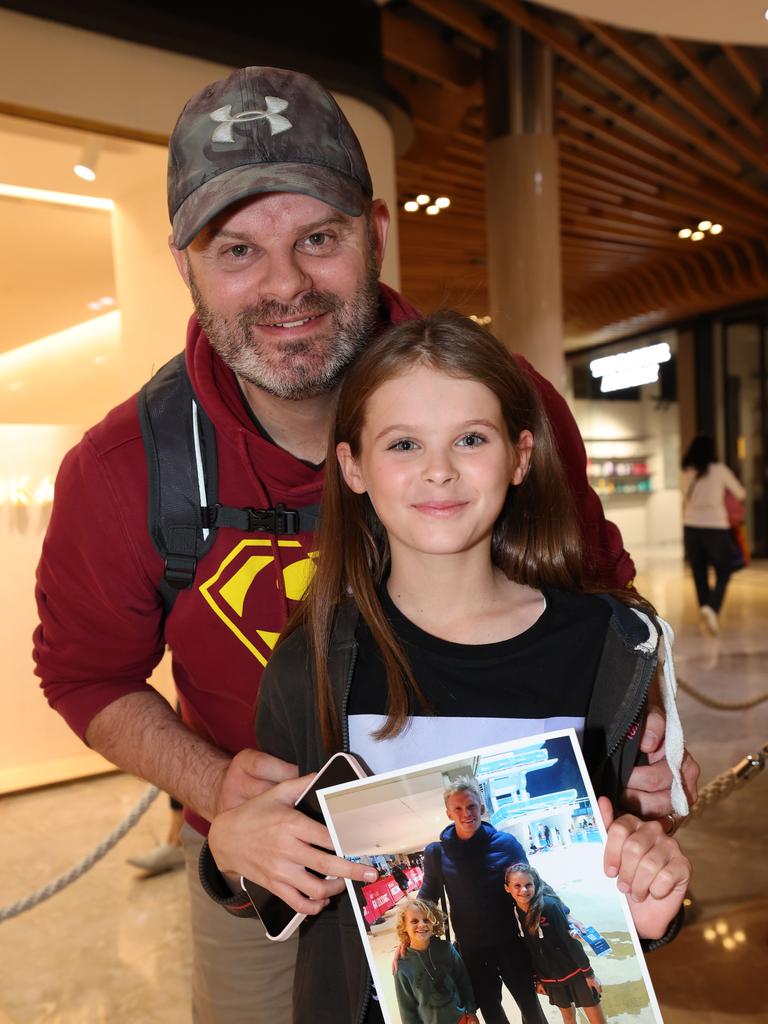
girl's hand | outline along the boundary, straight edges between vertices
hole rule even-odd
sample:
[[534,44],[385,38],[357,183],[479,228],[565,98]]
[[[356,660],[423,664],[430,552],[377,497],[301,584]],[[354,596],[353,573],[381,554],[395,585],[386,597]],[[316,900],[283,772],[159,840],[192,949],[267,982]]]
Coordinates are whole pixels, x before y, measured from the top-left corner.
[[597,992],[598,996],[602,994],[602,985],[599,979],[596,975],[592,974],[591,976],[587,975],[585,979],[589,987]]
[[537,994],[544,995],[547,993],[541,981],[537,980],[535,983],[535,990]]
[[[326,851],[334,849],[328,829],[292,806],[315,776],[309,775],[269,786],[260,794],[222,812],[214,818],[209,835],[209,845],[220,871],[237,879],[241,875],[266,888],[298,912],[310,915],[319,913],[327,904],[330,897],[344,890],[344,877],[366,882],[374,881],[379,877],[376,869],[364,864],[355,864]],[[328,878],[316,877],[306,869],[311,869]]]
[[641,937],[654,939],[662,936],[681,905],[691,877],[691,864],[683,854],[676,839],[666,836],[659,821],[644,821],[628,813],[615,819],[611,801],[603,796],[598,802],[607,832],[604,866],[606,875],[617,878],[617,888],[630,898],[629,905],[636,928]]

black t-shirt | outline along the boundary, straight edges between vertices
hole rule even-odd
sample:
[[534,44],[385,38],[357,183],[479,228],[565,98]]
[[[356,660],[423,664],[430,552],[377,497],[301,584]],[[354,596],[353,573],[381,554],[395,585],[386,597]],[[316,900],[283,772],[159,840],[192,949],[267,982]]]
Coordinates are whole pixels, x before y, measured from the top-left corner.
[[350,749],[364,758],[375,773],[401,769],[428,760],[543,732],[571,727],[581,734],[610,617],[609,605],[595,596],[544,589],[546,608],[536,622],[521,634],[501,642],[477,645],[452,643],[424,632],[399,611],[383,586],[379,594],[385,612],[406,653],[415,678],[429,704],[431,712],[414,705],[412,720],[405,732],[391,739],[376,742],[371,736],[386,718],[387,691],[383,662],[367,626],[361,621],[356,631],[359,653],[348,705]]

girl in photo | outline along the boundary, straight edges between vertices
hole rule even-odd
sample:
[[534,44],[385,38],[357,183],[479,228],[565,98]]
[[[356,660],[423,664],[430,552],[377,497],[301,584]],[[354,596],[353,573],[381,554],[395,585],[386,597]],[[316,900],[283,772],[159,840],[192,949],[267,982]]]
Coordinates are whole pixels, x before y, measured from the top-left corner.
[[[578,733],[593,784],[609,812],[625,786],[639,751],[639,722],[659,661],[663,626],[637,597],[586,594],[582,588],[582,543],[554,439],[535,390],[505,348],[484,329],[456,313],[445,312],[386,331],[367,346],[344,376],[330,439],[316,571],[300,608],[279,641],[261,683],[256,729],[258,749],[297,765],[300,776],[318,769],[334,751],[353,751],[374,773],[404,768],[427,760],[571,725]],[[255,880],[311,919],[302,926],[294,1003],[295,1022],[361,1022],[371,1007],[367,966],[348,899],[334,899],[353,866],[331,854],[328,831],[315,821],[297,819],[292,809],[301,781],[281,782],[253,801],[217,817],[209,842],[218,867],[227,871],[227,835],[247,826],[253,839]],[[663,835],[660,824],[622,815],[606,852],[606,869],[631,888],[646,911],[639,933],[658,940],[679,912],[691,868],[674,840]],[[669,659],[665,658],[664,697],[675,810],[688,811],[680,776],[683,746]],[[492,961],[482,994],[469,971],[486,1024],[505,1024],[499,973]],[[494,907],[477,930],[490,949],[509,942],[508,914]],[[644,864],[651,851],[666,865],[667,888],[649,899]],[[637,859],[621,868],[623,843],[632,836]],[[212,879],[209,887],[224,903],[229,893]],[[542,1021],[536,1000],[530,1024]],[[501,886],[492,898],[508,906]]]
[[519,935],[523,937],[530,953],[538,988],[548,995],[550,1004],[561,1009],[564,1024],[576,1024],[576,1007],[582,1007],[591,1024],[607,1024],[604,1012],[599,1004],[602,987],[591,966],[583,945],[572,934],[560,901],[554,892],[541,878],[537,871],[526,863],[515,863],[506,868],[505,890],[513,897],[515,920]]
[[399,941],[407,950],[395,975],[395,987],[402,1024],[479,1024],[470,979],[462,960],[452,943],[443,940],[445,920],[442,910],[431,902],[415,898],[407,898],[399,904],[396,916],[396,931]]

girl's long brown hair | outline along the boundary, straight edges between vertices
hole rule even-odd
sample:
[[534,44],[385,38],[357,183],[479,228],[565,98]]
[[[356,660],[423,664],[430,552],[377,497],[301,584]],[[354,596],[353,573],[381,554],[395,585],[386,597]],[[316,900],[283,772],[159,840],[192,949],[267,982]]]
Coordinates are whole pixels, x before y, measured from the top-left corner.
[[388,719],[375,735],[378,740],[400,734],[406,726],[414,702],[429,710],[382,608],[376,589],[388,573],[390,555],[386,533],[367,495],[357,495],[345,483],[335,456],[336,445],[347,441],[354,457],[358,459],[367,401],[382,384],[422,364],[454,377],[483,383],[498,398],[511,443],[516,444],[523,429],[533,432],[534,446],[526,478],[517,486],[510,486],[505,503],[493,529],[491,560],[511,580],[537,589],[546,584],[571,591],[582,588],[581,535],[550,427],[534,385],[508,352],[489,332],[457,313],[443,311],[421,320],[405,322],[386,331],[368,345],[347,371],[339,393],[335,419],[330,435],[318,544],[320,552],[316,572],[304,600],[283,634],[284,638],[301,626],[306,631],[322,732],[328,753],[341,748],[341,732],[328,673],[328,657],[335,614],[342,603],[352,599],[368,626],[384,661],[388,690]]

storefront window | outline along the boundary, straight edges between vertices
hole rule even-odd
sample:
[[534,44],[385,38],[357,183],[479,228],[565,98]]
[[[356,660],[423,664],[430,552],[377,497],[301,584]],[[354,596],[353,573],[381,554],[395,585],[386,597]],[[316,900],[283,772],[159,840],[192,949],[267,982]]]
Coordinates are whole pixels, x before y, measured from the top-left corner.
[[574,414],[587,447],[589,480],[605,505],[607,516],[620,527],[626,546],[679,544],[681,536],[681,514],[678,484],[680,452],[676,368],[677,336],[673,330],[571,354],[567,358]]

